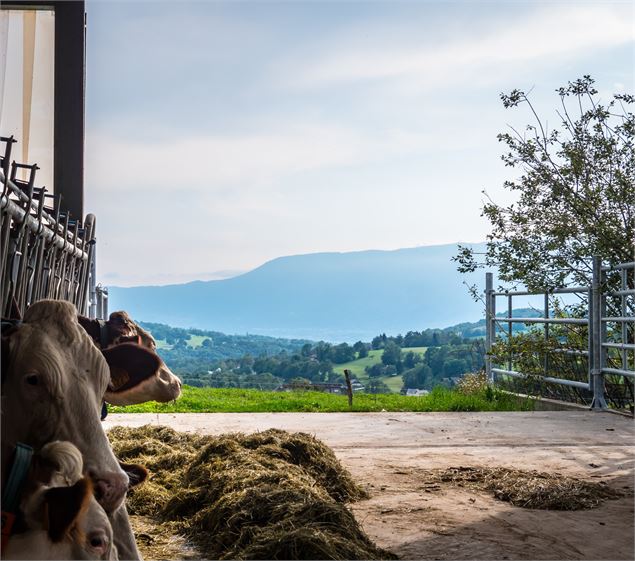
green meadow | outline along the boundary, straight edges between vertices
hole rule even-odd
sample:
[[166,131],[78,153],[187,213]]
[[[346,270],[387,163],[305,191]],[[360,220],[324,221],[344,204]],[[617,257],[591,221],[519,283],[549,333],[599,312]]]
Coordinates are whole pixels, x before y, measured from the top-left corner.
[[182,395],[177,401],[164,404],[153,402],[137,405],[121,407],[109,406],[109,411],[113,413],[138,413],[142,412],[163,413],[176,413],[255,412],[379,412],[383,411],[402,412],[461,411],[498,411],[529,410],[533,406],[529,403],[519,403],[507,394],[492,389],[472,394],[464,394],[458,391],[437,387],[428,396],[412,397],[395,394],[355,394],[352,409],[348,405],[347,396],[311,391],[272,392],[244,389],[197,388],[184,386]]
[[[334,365],[333,370],[338,373],[343,374],[345,369],[350,370],[352,376],[357,379],[362,383],[367,383],[369,379],[365,372],[365,367],[370,367],[381,362],[381,356],[384,350],[370,350],[368,356],[366,357],[338,365]],[[378,379],[385,383],[393,393],[399,393],[403,384],[402,375],[396,375],[394,376],[383,376]],[[419,355],[424,355],[428,347],[402,348],[402,356],[411,351]]]

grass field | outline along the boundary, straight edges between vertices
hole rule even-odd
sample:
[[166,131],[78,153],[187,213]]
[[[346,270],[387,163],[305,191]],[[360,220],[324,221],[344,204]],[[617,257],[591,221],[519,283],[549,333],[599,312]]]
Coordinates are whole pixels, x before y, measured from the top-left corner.
[[[343,375],[344,369],[349,369],[352,376],[356,378],[362,383],[368,383],[368,377],[365,372],[365,368],[381,362],[381,356],[384,350],[370,350],[367,357],[334,366],[333,371]],[[395,376],[383,376],[378,379],[382,381],[389,387],[392,392],[399,393],[403,384],[402,375]],[[402,356],[411,351],[420,355],[424,355],[428,347],[413,347],[402,349]]]
[[[197,348],[201,346],[203,341],[207,338],[206,336],[190,335],[188,340],[186,342],[187,346],[194,348]],[[173,345],[168,344],[165,340],[157,339],[155,340],[157,349],[161,350],[163,349],[168,350],[172,349]]]
[[381,362],[381,355],[384,350],[370,350],[368,356],[364,358],[333,366],[333,371],[338,373],[343,374],[345,369],[349,369],[353,377],[357,378],[359,380],[366,379],[365,368]]
[[257,390],[237,389],[195,388],[184,385],[182,396],[175,402],[164,404],[153,402],[138,405],[122,407],[109,406],[109,411],[115,413],[155,412],[160,413],[198,412],[202,413],[225,412],[342,412],[353,411],[357,412],[402,411],[424,412],[439,411],[499,411],[528,410],[532,404],[520,405],[506,394],[496,391],[470,395],[466,395],[454,390],[435,388],[429,395],[421,397],[410,397],[392,394],[354,394],[353,408],[349,409],[346,396],[310,391],[278,392],[266,392]]

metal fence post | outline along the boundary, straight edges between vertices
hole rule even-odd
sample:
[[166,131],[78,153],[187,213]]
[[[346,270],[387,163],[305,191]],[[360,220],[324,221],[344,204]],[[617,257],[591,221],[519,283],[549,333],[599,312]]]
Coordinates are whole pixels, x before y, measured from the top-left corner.
[[91,258],[89,266],[89,317],[92,319],[100,318],[98,309],[97,294],[96,267],[97,253],[95,244],[91,248]]
[[107,287],[103,287],[101,288],[102,300],[102,312],[103,314],[102,319],[107,320],[109,316],[108,288]]
[[487,380],[491,383],[493,383],[493,379],[491,355],[491,350],[493,343],[493,335],[496,332],[492,330],[493,320],[492,316],[493,298],[493,273],[486,273],[486,287],[485,292],[486,314],[486,347],[485,360]]
[[591,333],[589,353],[589,361],[591,369],[591,380],[593,395],[591,406],[591,410],[603,410],[608,408],[605,398],[604,379],[602,372],[602,270],[602,261],[600,256],[593,256],[593,271],[591,291],[591,299],[589,311],[589,328]]

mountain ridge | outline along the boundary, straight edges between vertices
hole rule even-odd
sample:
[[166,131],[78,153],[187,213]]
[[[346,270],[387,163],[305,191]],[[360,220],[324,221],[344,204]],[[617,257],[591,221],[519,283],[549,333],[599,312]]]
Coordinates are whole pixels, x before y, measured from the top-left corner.
[[[451,259],[457,252],[457,243],[391,250],[369,250],[350,252],[325,252],[278,257],[236,277],[171,285],[109,288],[112,309],[124,309],[142,321],[165,323],[179,327],[190,327],[215,330],[227,333],[252,333],[272,336],[347,341],[367,338],[383,331],[398,332],[446,325],[478,318],[482,308],[471,299],[463,283],[467,275],[460,275]],[[483,273],[467,276],[470,282],[482,283]],[[468,244],[478,249],[485,244]]]

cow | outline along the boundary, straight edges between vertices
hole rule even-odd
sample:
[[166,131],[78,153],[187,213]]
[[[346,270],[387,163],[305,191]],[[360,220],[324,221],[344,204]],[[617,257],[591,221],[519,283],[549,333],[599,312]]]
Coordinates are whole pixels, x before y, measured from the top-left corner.
[[[128,379],[146,378],[155,371],[158,363],[154,358],[132,365],[125,361],[128,357],[124,345],[140,346],[132,343],[122,343],[102,354],[85,330],[79,325],[75,307],[68,302],[46,300],[35,303],[26,311],[23,322],[2,336],[2,442],[5,447],[22,442],[36,449],[53,440],[71,441],[82,453],[85,468],[93,483],[97,499],[111,519],[120,556],[125,559],[140,559],[123,501],[131,480],[115,458],[100,421],[102,401],[111,383],[111,370]],[[2,454],[2,482],[7,480],[9,454]],[[131,366],[145,371],[130,372]]]
[[[167,402],[177,399],[181,392],[181,381],[168,367],[156,352],[156,344],[152,335],[132,320],[126,312],[118,311],[110,314],[108,321],[92,320],[83,316],[78,316],[78,321],[101,350],[109,363],[113,362],[112,354],[117,353],[116,363],[128,362],[129,366],[125,374],[111,366],[111,383],[104,396],[105,401],[114,405],[129,405],[150,401]],[[151,376],[141,379],[134,365],[139,362],[150,363],[154,360],[157,364],[156,369]]]
[[117,549],[113,542],[113,530],[105,512],[95,499],[91,480],[82,476],[83,470],[83,459],[78,449],[69,442],[54,441],[45,445],[33,458],[28,480],[22,493],[20,508],[26,530],[11,537],[2,556],[8,559],[95,559],[118,560]]

